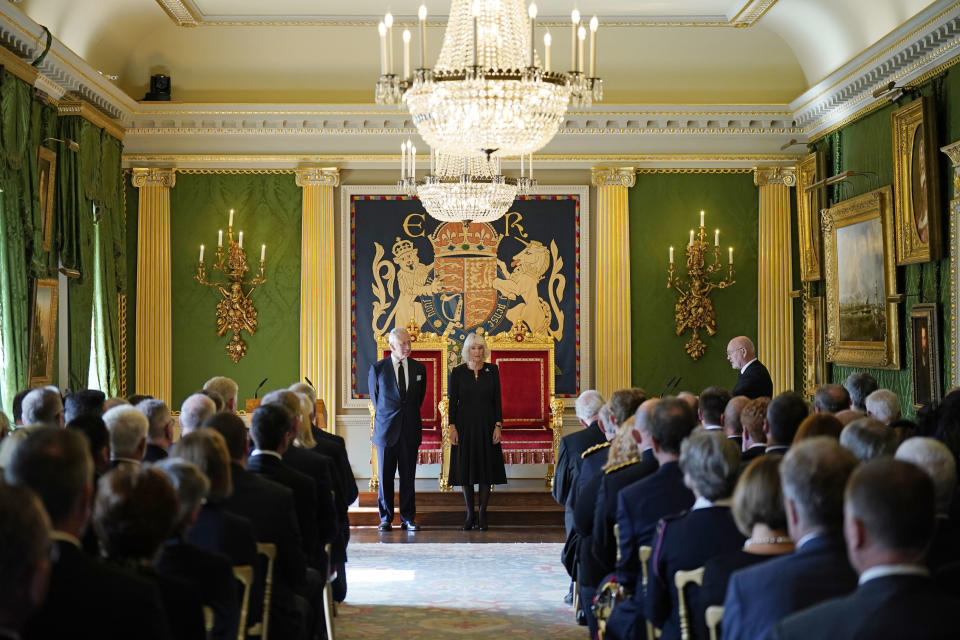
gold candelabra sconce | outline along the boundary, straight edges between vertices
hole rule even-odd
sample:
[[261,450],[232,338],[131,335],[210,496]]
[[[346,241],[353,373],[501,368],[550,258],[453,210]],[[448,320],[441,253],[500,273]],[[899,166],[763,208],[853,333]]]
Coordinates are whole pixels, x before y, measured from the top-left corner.
[[206,265],[204,261],[205,245],[201,244],[198,264],[194,278],[203,285],[218,288],[222,297],[216,308],[216,332],[218,337],[222,337],[228,332],[232,332],[232,337],[225,349],[235,364],[246,354],[247,346],[240,336],[244,330],[253,335],[258,327],[258,315],[251,299],[254,290],[260,285],[266,282],[264,275],[265,263],[265,245],[261,245],[259,268],[253,277],[245,281],[246,274],[250,269],[244,247],[244,232],[239,230],[238,240],[234,240],[233,229],[234,210],[230,209],[229,217],[226,248],[223,244],[223,229],[218,230],[218,241],[215,255],[216,259],[212,267],[226,276],[226,281],[211,281],[207,279]]
[[701,210],[698,234],[692,228],[686,250],[687,281],[682,280],[674,269],[674,247],[669,247],[669,259],[667,288],[675,289],[679,296],[675,306],[676,335],[680,336],[689,329],[693,333],[685,345],[686,352],[696,361],[706,352],[706,346],[700,336],[700,331],[704,330],[712,337],[716,332],[716,315],[711,299],[713,289],[724,289],[734,284],[733,247],[728,247],[728,264],[722,264],[719,240],[720,230],[716,229],[714,234],[712,264],[706,264],[710,247],[705,226],[705,213]]

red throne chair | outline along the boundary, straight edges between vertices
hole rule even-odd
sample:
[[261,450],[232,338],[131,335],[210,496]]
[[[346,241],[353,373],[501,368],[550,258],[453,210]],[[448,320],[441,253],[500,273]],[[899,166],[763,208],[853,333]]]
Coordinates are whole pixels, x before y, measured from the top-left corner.
[[[546,483],[551,487],[562,428],[564,406],[562,400],[555,398],[554,340],[550,336],[531,334],[521,323],[508,332],[485,337],[490,353],[490,362],[499,366],[503,415],[502,448],[505,464],[547,464]],[[444,473],[448,470],[449,448],[446,436],[444,442]],[[446,485],[446,475],[440,483]]]
[[[411,350],[410,357],[424,364],[426,369],[427,385],[426,395],[421,408],[422,430],[422,442],[419,448],[417,464],[443,464],[439,480],[440,490],[449,490],[447,483],[449,464],[449,443],[446,448],[448,454],[444,457],[444,436],[448,421],[448,411],[449,401],[447,397],[448,371],[447,364],[449,339],[444,335],[422,332],[415,325],[407,328],[411,341]],[[371,478],[369,484],[370,491],[375,491],[379,484],[377,449],[371,442]],[[383,334],[376,339],[379,358],[388,357],[391,353],[388,334]],[[371,440],[373,435],[375,411],[372,401],[367,403],[370,416]]]

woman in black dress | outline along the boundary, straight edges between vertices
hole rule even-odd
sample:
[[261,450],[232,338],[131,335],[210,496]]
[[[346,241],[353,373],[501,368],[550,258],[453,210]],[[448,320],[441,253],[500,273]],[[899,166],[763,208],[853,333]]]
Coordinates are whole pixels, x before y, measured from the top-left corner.
[[[507,484],[501,446],[502,413],[499,373],[497,365],[484,362],[490,353],[483,338],[471,332],[465,340],[462,355],[464,362],[452,370],[448,386],[451,449],[450,485],[462,487],[467,514],[462,530],[487,530],[486,512],[491,484]],[[474,484],[479,486],[479,513],[474,515]]]

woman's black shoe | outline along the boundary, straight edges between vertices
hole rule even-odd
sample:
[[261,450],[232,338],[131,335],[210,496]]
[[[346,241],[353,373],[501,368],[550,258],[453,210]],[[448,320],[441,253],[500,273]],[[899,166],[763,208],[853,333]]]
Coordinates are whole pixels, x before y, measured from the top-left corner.
[[464,531],[468,531],[477,528],[475,524],[475,519],[473,514],[471,514],[464,523],[460,530]]
[[478,517],[476,528],[481,531],[487,531],[488,527],[486,519],[486,514],[481,512]]

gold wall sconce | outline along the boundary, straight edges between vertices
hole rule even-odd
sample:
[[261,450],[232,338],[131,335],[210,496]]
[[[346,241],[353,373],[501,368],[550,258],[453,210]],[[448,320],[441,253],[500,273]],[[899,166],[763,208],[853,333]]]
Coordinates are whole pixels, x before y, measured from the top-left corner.
[[255,289],[266,281],[264,276],[265,260],[265,243],[261,248],[259,268],[255,276],[245,281],[245,275],[250,269],[243,245],[244,237],[243,231],[239,232],[238,240],[234,241],[233,230],[234,210],[230,209],[226,250],[223,246],[223,229],[218,230],[218,243],[215,255],[216,260],[212,267],[226,276],[226,281],[207,281],[206,266],[204,261],[205,245],[200,244],[200,254],[195,279],[203,285],[217,288],[223,296],[216,308],[216,336],[221,337],[230,331],[234,334],[225,349],[235,364],[246,354],[247,346],[240,336],[242,331],[246,331],[253,336],[258,326],[257,312],[252,302],[251,297]]
[[[716,316],[710,296],[714,289],[723,289],[735,283],[733,264],[733,247],[728,247],[728,265],[721,264],[719,240],[720,229],[715,229],[712,264],[706,264],[707,254],[710,249],[705,228],[705,213],[701,210],[699,231],[697,235],[692,228],[686,250],[687,281],[682,280],[674,270],[674,247],[669,247],[669,262],[667,288],[675,289],[680,296],[675,306],[676,335],[680,336],[688,329],[692,331],[692,335],[685,345],[686,352],[696,361],[705,354],[706,346],[700,336],[700,331],[704,330],[711,336],[716,334]],[[713,277],[726,268],[726,275],[719,278]]]

